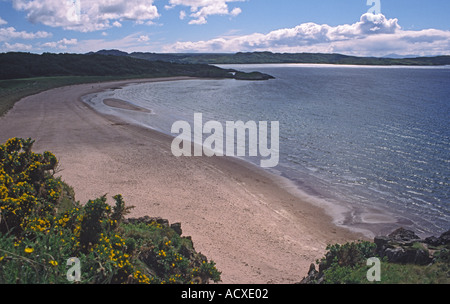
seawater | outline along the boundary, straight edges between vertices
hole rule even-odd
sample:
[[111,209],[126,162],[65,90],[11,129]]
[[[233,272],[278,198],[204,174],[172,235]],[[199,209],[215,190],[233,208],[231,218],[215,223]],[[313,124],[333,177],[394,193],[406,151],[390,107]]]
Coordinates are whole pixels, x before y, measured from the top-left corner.
[[[288,179],[306,194],[319,199],[327,209],[342,210],[336,220],[338,224],[378,232],[401,226],[413,229],[423,235],[439,234],[450,229],[450,67],[372,67],[285,64],[281,65],[228,65],[224,67],[247,71],[255,70],[274,75],[276,79],[262,82],[227,80],[191,80],[130,85],[87,97],[87,101],[98,110],[108,114],[119,115],[130,121],[170,134],[172,124],[179,119],[192,122],[194,113],[203,113],[204,121],[280,121],[280,163],[272,172]],[[101,102],[105,98],[118,98],[152,110],[152,114],[136,112],[108,107]],[[246,159],[256,163],[257,159]]]

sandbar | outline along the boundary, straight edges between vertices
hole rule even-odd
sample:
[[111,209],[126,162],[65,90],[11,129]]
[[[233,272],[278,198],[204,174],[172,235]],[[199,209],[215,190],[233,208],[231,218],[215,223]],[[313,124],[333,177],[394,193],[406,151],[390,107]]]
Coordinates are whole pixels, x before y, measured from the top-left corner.
[[110,107],[118,108],[128,110],[141,112],[148,113],[152,113],[151,110],[146,109],[142,107],[140,107],[129,102],[119,99],[111,98],[107,98],[109,99],[104,99],[103,102],[104,104]]

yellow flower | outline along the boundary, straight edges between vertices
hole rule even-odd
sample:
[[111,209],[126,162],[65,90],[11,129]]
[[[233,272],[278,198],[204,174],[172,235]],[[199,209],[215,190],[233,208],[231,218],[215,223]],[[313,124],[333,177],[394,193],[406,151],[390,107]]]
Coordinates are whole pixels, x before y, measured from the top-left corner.
[[58,264],[58,262],[53,260],[49,261],[50,264],[54,266],[57,266]]
[[35,250],[34,249],[30,247],[26,247],[28,248],[25,248],[24,252],[25,250],[25,253],[31,253]]

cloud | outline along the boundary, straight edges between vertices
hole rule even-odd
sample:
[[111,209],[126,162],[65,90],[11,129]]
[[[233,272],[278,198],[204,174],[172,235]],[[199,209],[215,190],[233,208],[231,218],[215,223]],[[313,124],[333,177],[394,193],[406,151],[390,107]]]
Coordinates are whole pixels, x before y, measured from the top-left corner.
[[[78,40],[77,43],[72,45],[66,44],[67,48],[66,51],[73,53],[85,53],[98,51],[104,49],[118,49],[127,52],[146,52],[150,51],[149,47],[147,42],[151,41],[149,36],[142,32],[137,32],[118,39],[111,40],[106,37],[98,39],[92,39]],[[41,50],[45,51],[44,47],[50,47],[48,46],[41,45]],[[158,44],[155,41],[152,45],[153,46]]]
[[146,42],[150,40],[149,36],[147,35],[141,35],[138,39],[139,42]]
[[184,20],[186,17],[186,13],[183,9],[181,12],[180,10],[179,18],[180,20]]
[[[234,2],[241,2],[245,0],[170,0],[168,5],[165,6],[166,9],[171,9],[177,6],[185,6],[190,7],[191,14],[188,16],[192,17],[188,24],[206,24],[208,16],[215,15],[224,15],[235,16],[239,15],[243,11],[238,7],[234,8],[230,11],[227,3]],[[180,14],[180,19],[184,19],[186,17],[186,13],[183,10]]]
[[98,0],[94,1],[82,0],[12,0],[14,9],[26,12],[28,20],[33,23],[41,23],[48,26],[55,27],[61,27],[65,29],[84,32],[88,32],[107,29],[117,25],[121,20],[129,20],[142,23],[150,21],[159,17],[157,7],[153,5],[153,0],[129,0],[125,1],[119,0]]
[[113,22],[112,26],[120,28],[121,26],[122,28],[122,24],[120,22],[116,21],[114,22]]
[[18,31],[13,27],[8,27],[4,28],[0,28],[0,41],[8,41],[12,39],[36,39],[47,38],[52,36],[52,34],[44,31],[40,31],[33,33],[28,32],[24,31]]
[[32,45],[19,43],[10,44],[7,42],[6,42],[3,44],[2,51],[28,51],[32,49],[33,48]]
[[8,22],[3,19],[0,17],[0,25],[4,25],[8,23]]
[[397,19],[388,19],[382,14],[375,15],[367,13],[362,15],[359,21],[353,24],[347,24],[335,26],[330,26],[326,24],[321,25],[314,23],[304,23],[292,28],[279,29],[265,34],[257,33],[248,35],[220,37],[205,41],[192,41],[178,42],[165,47],[164,52],[228,52],[253,51],[292,52],[292,53],[303,52],[338,53],[361,56],[382,56],[393,53],[401,55],[413,54],[422,55],[439,55],[444,53],[448,54],[450,49],[450,31],[434,30],[435,29],[416,31],[403,31]]
[[76,45],[78,42],[78,40],[76,39],[69,39],[63,38],[63,39],[56,42],[49,42],[42,44],[42,47],[47,48],[55,48],[63,50],[65,50],[70,46]]

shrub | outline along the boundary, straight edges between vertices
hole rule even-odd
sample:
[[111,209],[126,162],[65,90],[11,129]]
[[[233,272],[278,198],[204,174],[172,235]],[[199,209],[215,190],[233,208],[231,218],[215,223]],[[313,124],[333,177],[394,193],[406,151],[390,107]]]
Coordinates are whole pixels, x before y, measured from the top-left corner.
[[334,284],[360,283],[366,281],[366,273],[368,269],[366,263],[368,258],[376,257],[375,251],[377,246],[373,243],[365,241],[358,241],[360,242],[355,242],[343,244],[328,245],[326,249],[327,252],[324,258],[317,262],[319,265],[319,272],[323,273],[324,283]]

